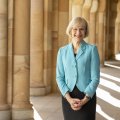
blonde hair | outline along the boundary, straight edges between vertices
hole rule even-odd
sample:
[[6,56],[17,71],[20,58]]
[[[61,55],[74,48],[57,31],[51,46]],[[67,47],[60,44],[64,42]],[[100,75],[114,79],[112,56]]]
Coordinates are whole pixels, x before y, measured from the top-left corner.
[[82,25],[85,29],[85,37],[87,37],[89,33],[89,30],[87,21],[82,17],[76,17],[72,19],[68,25],[66,30],[66,34],[70,37],[71,35],[71,31],[73,26],[77,24],[78,24]]

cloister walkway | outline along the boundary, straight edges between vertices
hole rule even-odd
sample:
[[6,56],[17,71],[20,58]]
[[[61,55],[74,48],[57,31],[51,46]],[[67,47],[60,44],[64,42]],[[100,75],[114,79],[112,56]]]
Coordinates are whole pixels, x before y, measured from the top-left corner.
[[[100,82],[99,86],[97,90],[97,107],[96,112],[97,112],[96,116],[96,120],[120,120],[120,61],[109,61],[111,62],[106,62],[104,67],[101,68],[101,73]],[[31,101],[34,106],[34,114],[35,120],[63,120],[62,110],[61,105],[61,98],[60,94],[57,94],[53,93],[55,94],[50,94],[45,96],[35,97],[31,97]]]

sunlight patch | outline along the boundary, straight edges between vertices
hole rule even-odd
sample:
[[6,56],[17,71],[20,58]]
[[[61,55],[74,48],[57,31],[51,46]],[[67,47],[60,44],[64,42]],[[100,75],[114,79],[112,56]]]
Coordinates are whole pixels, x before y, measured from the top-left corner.
[[34,107],[32,107],[34,111],[34,120],[43,120]]
[[99,114],[108,120],[115,120],[115,119],[111,117],[107,114],[101,109],[100,105],[97,104],[97,109],[96,110],[98,114]]
[[116,98],[114,98],[114,97],[110,95],[110,93],[102,89],[98,88],[97,91],[97,97],[98,97],[108,103],[118,108],[120,108],[120,100]]
[[102,78],[100,78],[100,84],[104,86],[117,92],[120,93],[120,88],[116,83],[106,80]]

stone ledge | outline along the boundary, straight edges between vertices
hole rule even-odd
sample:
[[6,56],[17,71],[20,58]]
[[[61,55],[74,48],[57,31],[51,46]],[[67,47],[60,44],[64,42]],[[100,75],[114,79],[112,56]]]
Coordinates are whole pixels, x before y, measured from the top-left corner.
[[43,87],[38,87],[40,88],[36,87],[31,87],[30,90],[30,95],[33,96],[42,96],[47,94],[50,93],[51,89],[51,87],[50,86],[47,86]]

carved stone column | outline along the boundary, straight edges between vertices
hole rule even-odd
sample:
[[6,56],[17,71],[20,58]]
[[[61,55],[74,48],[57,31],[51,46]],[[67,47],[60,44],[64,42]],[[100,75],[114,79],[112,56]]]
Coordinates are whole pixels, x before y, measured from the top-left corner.
[[73,0],[69,0],[69,22],[72,18],[72,12]]
[[13,67],[14,65],[13,86],[13,98],[12,115],[12,119],[15,120],[24,120],[26,119],[33,120],[33,113],[32,106],[30,103],[30,0],[14,0],[14,9],[15,7],[14,14],[14,52],[14,62]]
[[9,107],[7,103],[7,88],[6,90],[7,86],[7,49],[8,45],[7,47],[8,40],[7,37],[8,39],[7,31],[7,27],[8,23],[7,25],[8,20],[7,22],[8,16],[8,7],[7,9],[8,1],[6,0],[0,0],[0,119],[3,120],[9,120],[11,119],[11,115]]
[[11,105],[12,103],[12,89],[13,85],[12,87],[13,83],[13,9],[14,11],[13,6],[13,0],[9,0],[8,3],[8,90],[7,88],[8,94],[8,99],[7,99],[9,104]]
[[82,16],[82,9],[84,1],[85,0],[73,0],[72,5],[72,17],[81,16]]
[[56,81],[56,62],[58,47],[58,25],[59,25],[58,21],[59,17],[58,19],[58,13],[59,13],[58,9],[59,3],[58,5],[59,0],[54,0],[53,5],[53,15],[52,19],[53,17],[52,22],[52,92],[58,92]]
[[96,44],[96,15],[98,8],[98,0],[93,0],[90,12],[90,18],[89,31],[89,42],[93,44]]
[[44,43],[44,62],[43,66],[44,72],[43,70],[44,74],[43,79],[44,79],[44,83],[43,90],[44,94],[46,94],[50,92],[51,90],[52,74],[52,0],[44,0],[44,41],[43,39]]
[[115,55],[119,53],[120,55],[120,0],[119,0],[117,4],[117,16],[115,22]]
[[98,13],[98,47],[100,58],[100,62],[102,67],[104,65],[105,55],[105,26],[104,28],[105,22],[105,16],[106,4],[106,0],[102,1],[104,0],[100,0],[99,3],[100,3]]
[[[69,20],[69,1],[67,0],[59,0],[59,21],[58,19],[59,28],[58,43],[59,47],[63,46],[64,44],[68,43],[68,36],[66,34],[66,30]],[[63,4],[64,2],[64,6]]]
[[[83,3],[82,16],[83,17],[87,20],[89,26],[90,15],[90,11],[92,3],[93,0],[85,0],[84,5]],[[88,43],[89,39],[88,36],[87,38],[86,36],[85,41],[87,41]]]
[[44,0],[31,0],[31,38],[30,36],[31,41],[30,46],[31,44],[30,55],[31,53],[30,66],[31,67],[30,74],[30,95],[32,95],[36,96],[45,94],[44,84],[43,73],[43,64],[44,58],[43,60],[44,44],[44,25],[43,27],[44,23],[43,21],[44,19],[43,13],[44,7],[43,9],[44,5]]
[[83,5],[82,15],[89,23],[90,13],[90,9],[92,4],[92,0],[85,0],[84,4]]

